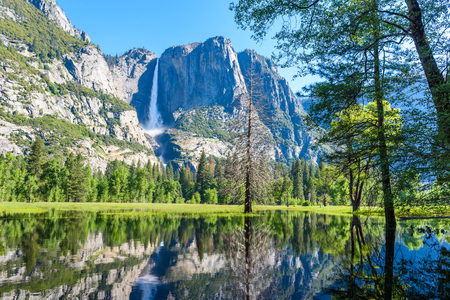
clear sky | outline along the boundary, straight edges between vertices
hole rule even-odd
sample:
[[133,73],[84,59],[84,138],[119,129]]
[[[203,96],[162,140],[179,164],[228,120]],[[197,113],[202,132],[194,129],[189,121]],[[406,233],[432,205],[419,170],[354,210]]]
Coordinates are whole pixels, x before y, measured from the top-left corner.
[[[248,48],[254,50],[260,54],[269,57],[274,50],[275,41],[269,38],[260,45],[250,38],[252,32],[240,30],[234,22],[233,13],[229,9],[229,3],[233,0],[126,0],[56,0],[76,28],[86,31],[90,35],[92,42],[100,46],[103,52],[107,54],[121,54],[134,47],[139,48],[144,47],[159,56],[169,47],[195,42],[202,42],[213,36],[223,36],[231,40],[234,48],[238,52]],[[292,79],[296,69],[280,69],[280,74],[288,80],[294,93],[317,79],[311,77]]]

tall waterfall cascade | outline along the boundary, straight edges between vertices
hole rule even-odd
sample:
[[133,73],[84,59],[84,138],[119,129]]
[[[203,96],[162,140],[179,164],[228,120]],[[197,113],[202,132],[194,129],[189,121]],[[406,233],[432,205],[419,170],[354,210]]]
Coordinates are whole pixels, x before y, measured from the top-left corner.
[[155,136],[160,134],[164,132],[164,128],[163,126],[161,113],[159,112],[157,104],[158,94],[158,86],[159,64],[159,59],[158,57],[156,64],[153,79],[151,95],[150,100],[150,104],[148,110],[148,116],[149,118],[147,122],[144,126],[145,128],[145,132],[154,137]]

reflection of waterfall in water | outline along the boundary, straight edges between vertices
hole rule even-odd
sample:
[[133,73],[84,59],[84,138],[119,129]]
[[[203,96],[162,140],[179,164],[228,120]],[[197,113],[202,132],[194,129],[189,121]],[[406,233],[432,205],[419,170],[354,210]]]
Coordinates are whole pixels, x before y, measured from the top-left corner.
[[139,277],[135,283],[135,285],[140,291],[140,299],[145,300],[153,300],[156,295],[157,291],[157,287],[161,284],[160,280],[156,276],[149,274],[146,275],[142,277]]
[[162,284],[158,277],[158,276],[152,274],[151,270],[157,265],[158,261],[159,255],[164,246],[164,242],[161,242],[160,246],[156,250],[154,259],[150,259],[148,267],[147,271],[148,273],[138,278],[135,283],[133,287],[133,291],[130,296],[130,300],[153,300],[156,295],[158,290],[158,286]]

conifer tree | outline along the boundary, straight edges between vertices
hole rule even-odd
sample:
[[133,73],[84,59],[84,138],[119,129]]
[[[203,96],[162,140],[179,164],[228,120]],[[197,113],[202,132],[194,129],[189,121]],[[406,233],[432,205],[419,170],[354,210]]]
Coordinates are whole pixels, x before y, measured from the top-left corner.
[[187,195],[189,195],[189,186],[190,180],[188,172],[188,169],[183,165],[181,169],[180,176],[180,181],[182,192],[184,198],[188,199],[191,198]]
[[161,162],[160,162],[161,178],[161,183],[165,181],[166,179],[167,181],[167,175],[166,168],[165,168],[163,163]]
[[174,173],[173,166],[171,162],[170,161],[167,165],[166,171],[166,175],[168,180],[173,180],[174,178]]
[[41,138],[37,137],[31,148],[31,152],[28,159],[28,167],[27,165],[28,174],[32,176],[36,176],[39,177],[42,173],[42,165],[44,164],[45,154],[45,147],[43,142]]
[[292,194],[293,192],[293,197],[302,200],[304,200],[303,181],[303,174],[301,168],[301,163],[299,158],[298,157],[294,163],[293,162],[292,175],[293,189]]
[[206,155],[204,151],[203,150],[199,161],[196,179],[196,185],[195,189],[200,195],[202,200],[204,200],[204,195],[206,190],[210,188],[211,180],[212,176],[211,171]]
[[64,183],[67,202],[85,202],[88,192],[88,183],[90,168],[86,168],[84,165],[84,159],[79,153],[76,157],[71,151],[65,163],[65,167],[68,173],[65,184]]

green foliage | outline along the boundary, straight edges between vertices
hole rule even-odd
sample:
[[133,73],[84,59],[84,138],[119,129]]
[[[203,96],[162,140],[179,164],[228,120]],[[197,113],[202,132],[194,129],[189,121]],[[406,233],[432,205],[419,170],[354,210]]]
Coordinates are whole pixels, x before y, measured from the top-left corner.
[[[7,72],[0,67],[0,73],[4,74],[8,80],[16,82],[24,89],[19,94],[23,96],[29,95],[31,91],[45,92],[45,84],[50,84],[49,79],[42,73],[29,64],[28,62],[30,59],[16,52],[12,46],[7,47],[9,48],[0,47],[0,60],[6,62],[11,61],[16,63],[8,64],[9,67],[13,69],[13,72]],[[26,77],[32,77],[33,75],[38,77],[44,83],[44,87],[37,83],[33,80],[29,81],[25,80]]]
[[[52,115],[47,115],[37,118],[26,118],[25,116],[18,114],[12,114],[6,113],[0,106],[0,117],[9,122],[19,126],[29,126],[34,128],[39,135],[46,136],[46,142],[48,145],[48,151],[51,153],[60,153],[61,148],[73,147],[81,140],[87,138],[91,139],[98,145],[102,145],[107,146],[114,145],[123,149],[127,148],[136,152],[153,153],[149,149],[139,143],[120,140],[108,135],[97,134],[93,132],[85,125],[78,125],[59,119]],[[23,143],[23,139],[17,137],[16,142]]]
[[195,133],[203,137],[208,138],[228,139],[231,135],[224,130],[224,123],[216,117],[218,114],[225,113],[219,110],[218,106],[204,106],[202,107],[198,107],[193,110],[187,112],[183,112],[176,122],[175,127],[178,129],[190,132]]
[[204,151],[202,151],[201,157],[198,166],[196,177],[196,181],[195,190],[201,195],[203,202],[205,199],[205,192],[213,186],[213,177],[212,173],[211,166],[208,161],[206,155]]
[[74,52],[86,44],[82,41],[73,37],[69,34],[54,24],[39,10],[31,4],[20,0],[3,0],[2,5],[14,10],[16,15],[17,21],[7,18],[0,20],[0,33],[5,35],[11,39],[21,41],[28,45],[31,51],[35,52],[44,62],[54,58],[60,59],[63,54]]
[[208,204],[217,204],[218,202],[218,197],[217,190],[215,189],[207,189],[205,192],[205,203]]
[[67,158],[65,162],[65,167],[67,171],[68,176],[65,178],[65,182],[63,184],[65,194],[68,202],[85,202],[87,197],[89,193],[89,181],[91,174],[89,165],[84,166],[84,158],[79,154],[75,157],[72,151]]
[[28,158],[28,173],[39,177],[41,175],[42,171],[42,167],[45,153],[44,144],[41,138],[37,137],[31,148],[31,151]]
[[192,197],[188,202],[187,200],[187,203],[192,204],[200,204],[201,200],[201,198],[200,193],[196,192],[195,192]]

